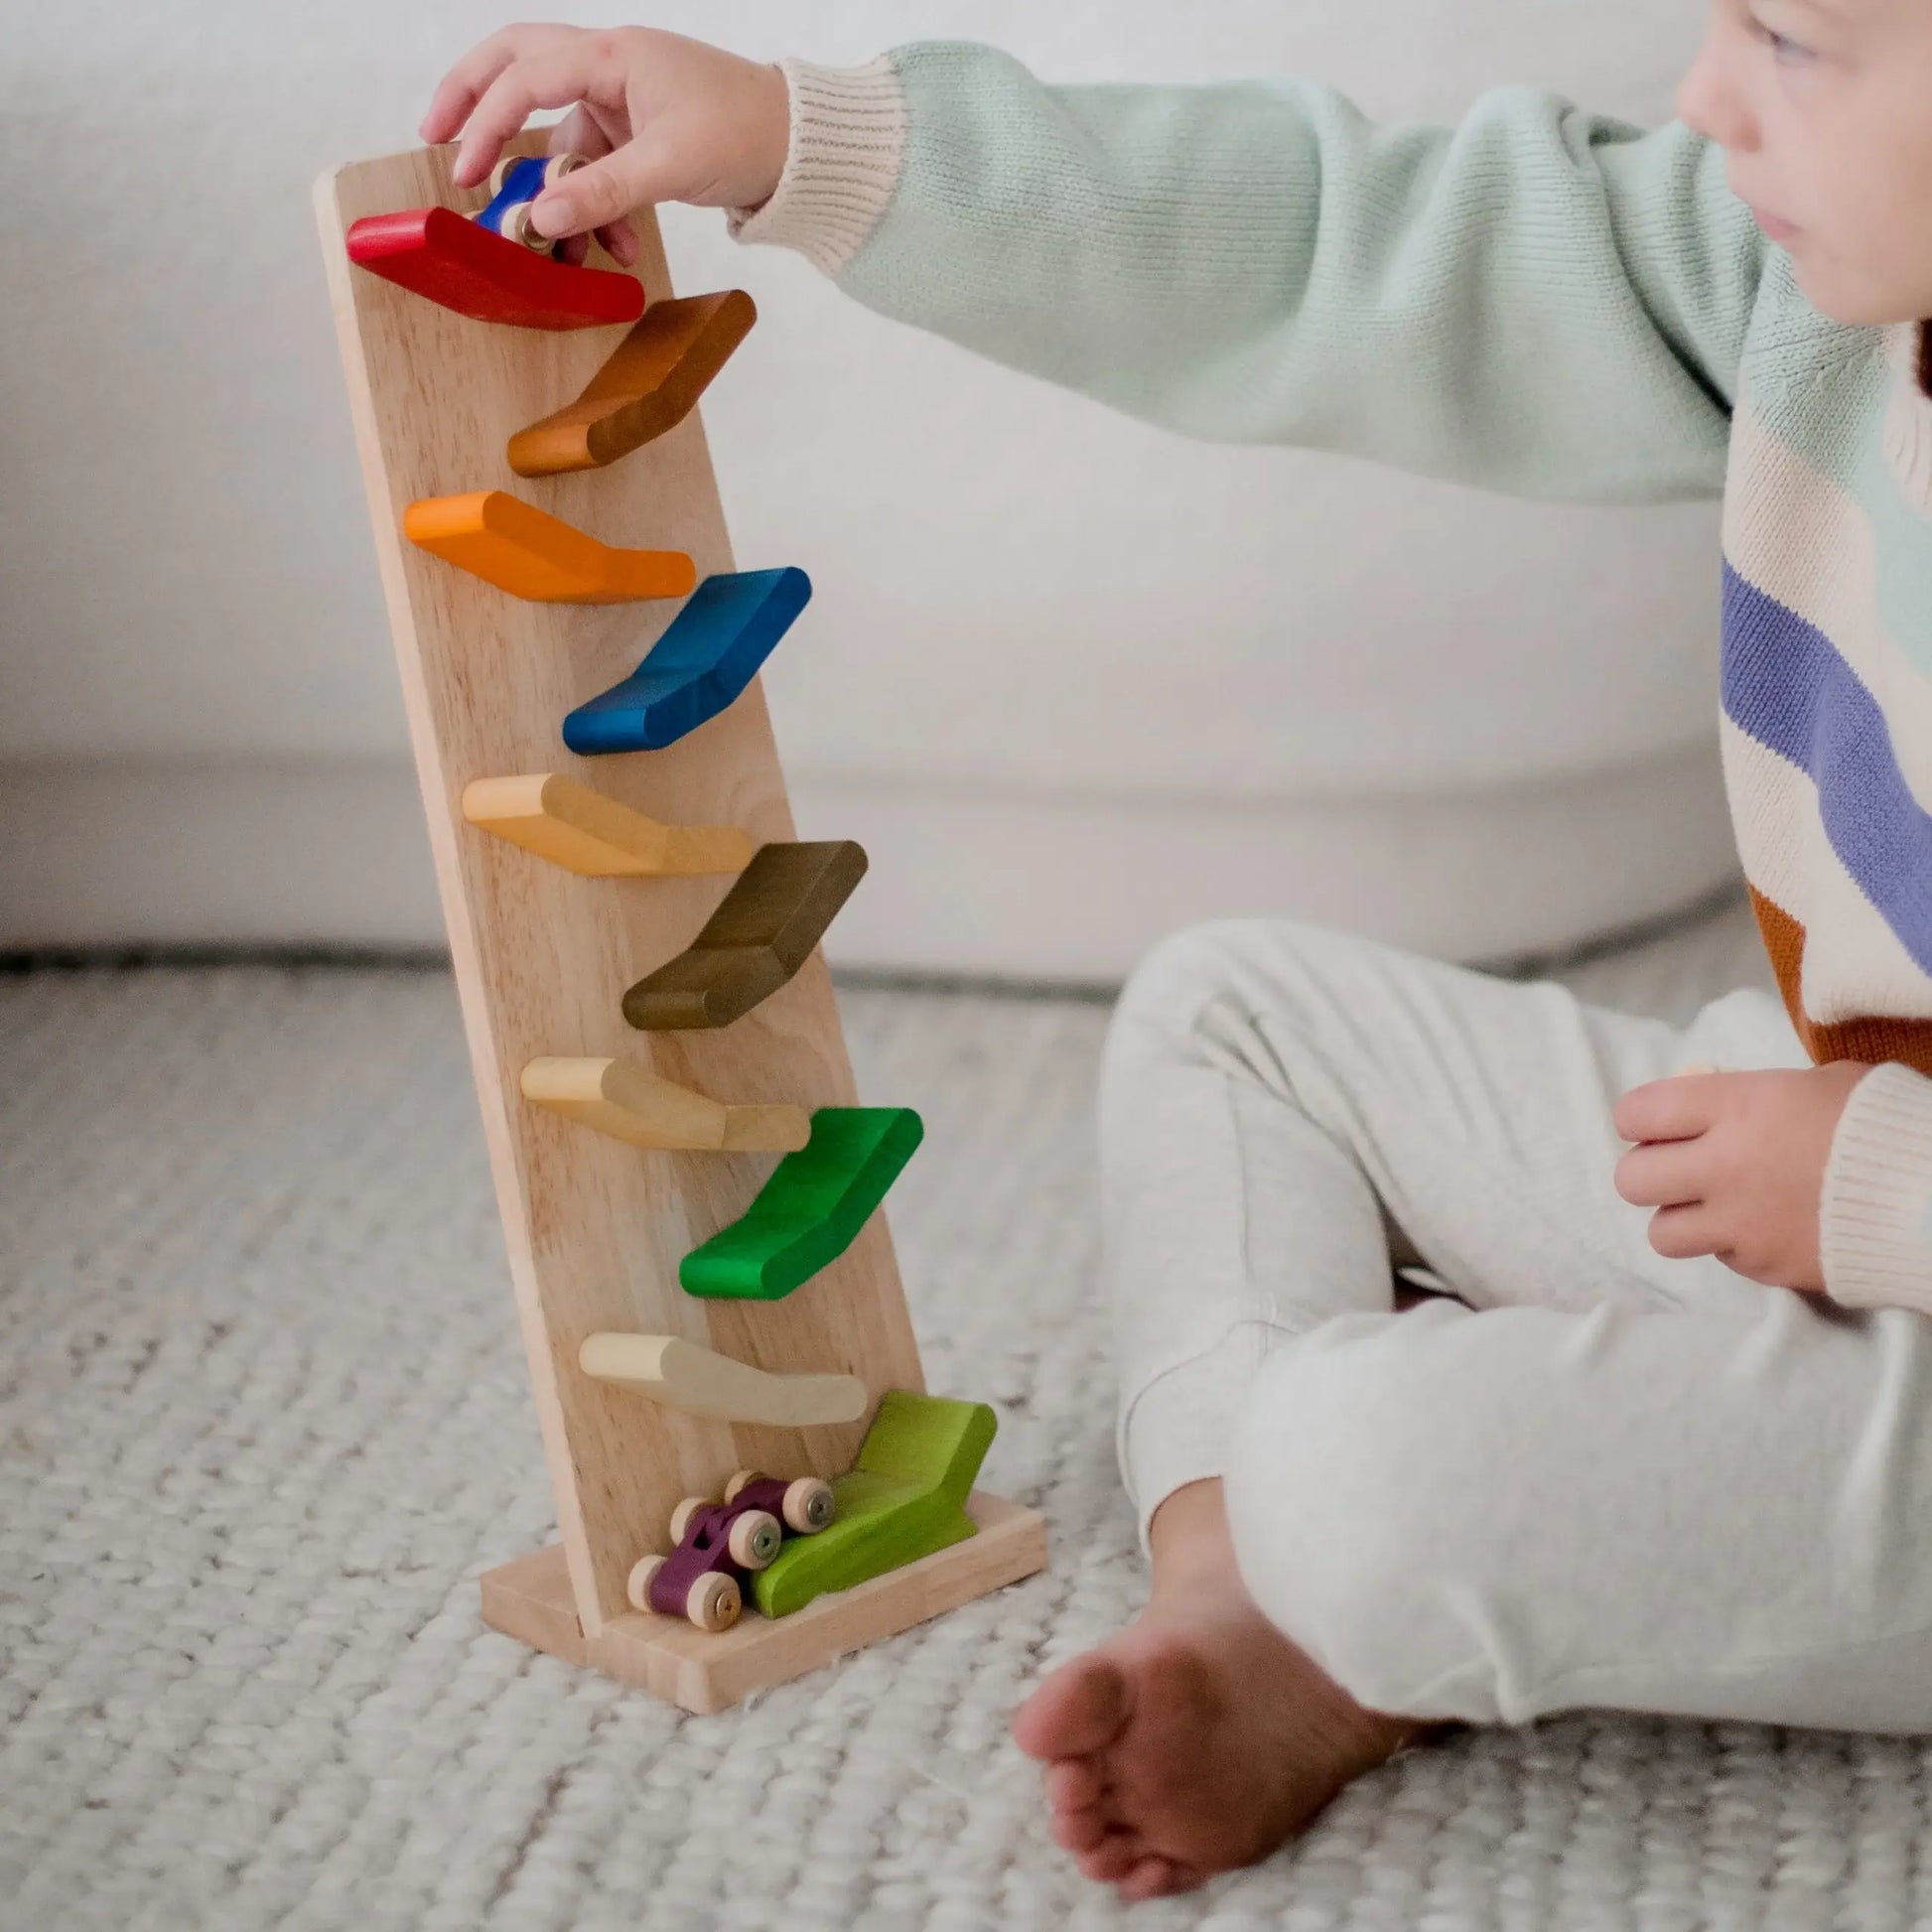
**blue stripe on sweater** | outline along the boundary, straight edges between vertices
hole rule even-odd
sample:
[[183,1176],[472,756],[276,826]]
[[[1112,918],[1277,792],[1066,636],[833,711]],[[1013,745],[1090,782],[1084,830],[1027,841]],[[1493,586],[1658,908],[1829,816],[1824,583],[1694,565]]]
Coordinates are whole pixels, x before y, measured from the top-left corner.
[[1723,707],[1732,722],[1753,739],[1806,772],[1817,786],[1825,832],[1838,858],[1922,971],[1932,974],[1932,820],[1913,797],[1897,765],[1885,720],[1876,702],[1824,634],[1725,565]]

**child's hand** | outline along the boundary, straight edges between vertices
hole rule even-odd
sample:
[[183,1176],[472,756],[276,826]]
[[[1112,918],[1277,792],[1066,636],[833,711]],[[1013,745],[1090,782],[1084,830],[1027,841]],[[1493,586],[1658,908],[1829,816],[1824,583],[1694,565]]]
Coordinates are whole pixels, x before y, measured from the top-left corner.
[[1617,1133],[1638,1145],[1621,1159],[1614,1173],[1617,1191],[1627,1202],[1659,1208],[1650,1223],[1651,1246],[1668,1258],[1714,1255],[1737,1273],[1759,1283],[1813,1293],[1824,1291],[1820,1251],[1820,1199],[1834,1135],[1851,1093],[1869,1067],[1859,1062],[1838,1062],[1808,1069],[1693,1074],[1643,1085],[1622,1096],[1612,1114]]
[[625,266],[635,261],[636,237],[624,217],[633,207],[672,201],[711,207],[752,207],[770,198],[783,171],[789,136],[788,92],[782,71],[672,34],[639,28],[598,31],[555,25],[519,25],[494,35],[467,55],[441,82],[419,132],[427,143],[441,143],[464,133],[454,172],[458,187],[485,181],[502,147],[537,110],[566,106],[572,110],[553,132],[549,151],[581,153],[591,161],[535,200],[530,220],[539,234],[573,238],[565,258],[582,260],[589,230]]

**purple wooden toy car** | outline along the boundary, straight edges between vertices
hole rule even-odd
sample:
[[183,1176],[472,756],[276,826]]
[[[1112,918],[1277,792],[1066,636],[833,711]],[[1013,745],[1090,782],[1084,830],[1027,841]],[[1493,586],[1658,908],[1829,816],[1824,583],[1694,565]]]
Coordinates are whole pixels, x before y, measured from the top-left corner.
[[728,1482],[723,1503],[693,1496],[682,1501],[670,1520],[670,1532],[677,1546],[668,1557],[646,1556],[633,1567],[627,1582],[627,1596],[634,1608],[685,1618],[701,1629],[716,1632],[731,1628],[743,1609],[743,1574],[765,1568],[777,1556],[787,1531],[810,1535],[832,1522],[836,1503],[829,1483],[813,1476],[786,1481],[743,1469]]
[[804,1477],[788,1482],[744,1469],[733,1476],[724,1491],[726,1504],[762,1510],[779,1517],[786,1528],[795,1534],[814,1534],[828,1526],[834,1518],[836,1506],[831,1484],[817,1477]]

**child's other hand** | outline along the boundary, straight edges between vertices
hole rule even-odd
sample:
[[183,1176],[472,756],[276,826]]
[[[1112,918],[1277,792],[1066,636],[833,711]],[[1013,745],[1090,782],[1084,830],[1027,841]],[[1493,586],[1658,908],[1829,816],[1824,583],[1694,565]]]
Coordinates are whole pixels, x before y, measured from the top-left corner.
[[550,152],[578,152],[591,162],[536,199],[530,217],[538,233],[570,239],[565,258],[582,261],[591,231],[625,266],[635,261],[637,240],[625,216],[632,207],[672,201],[710,207],[751,207],[770,198],[783,171],[789,136],[788,92],[781,71],[669,33],[639,28],[597,31],[558,25],[517,25],[488,38],[464,58],[441,82],[419,132],[429,144],[464,136],[453,173],[458,187],[484,182],[504,145],[539,109],[571,108],[552,134]]
[[1622,1096],[1612,1115],[1618,1134],[1636,1145],[1615,1168],[1616,1190],[1627,1202],[1658,1208],[1650,1223],[1651,1246],[1670,1259],[1714,1255],[1737,1273],[1759,1283],[1811,1293],[1823,1292],[1819,1226],[1822,1186],[1835,1133],[1852,1091],[1869,1067],[1853,1061],[1805,1069],[1692,1074],[1646,1084]]

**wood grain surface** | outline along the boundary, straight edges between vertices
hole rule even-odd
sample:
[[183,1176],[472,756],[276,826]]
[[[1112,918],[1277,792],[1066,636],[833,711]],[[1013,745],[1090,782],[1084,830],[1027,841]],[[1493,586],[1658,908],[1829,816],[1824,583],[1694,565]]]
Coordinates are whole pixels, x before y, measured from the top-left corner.
[[723,1635],[708,1635],[677,1619],[626,1610],[589,1638],[576,1627],[561,1553],[555,1546],[499,1567],[483,1578],[483,1615],[490,1625],[569,1662],[589,1666],[701,1714],[717,1712],[764,1688],[789,1680],[1039,1571],[1047,1561],[1045,1527],[1037,1512],[979,1491],[966,1504],[979,1529],[974,1537],[845,1592],[821,1598],[799,1612],[774,1620],[750,1612]]
[[[595,1331],[679,1335],[774,1373],[854,1374],[871,1393],[922,1386],[919,1360],[883,1215],[809,1288],[778,1305],[699,1304],[677,1287],[678,1259],[746,1210],[774,1162],[767,1154],[639,1152],[525,1101],[518,1073],[542,1055],[626,1057],[680,1084],[736,1104],[852,1105],[858,1099],[822,955],[745,1018],[722,1030],[639,1035],[621,1018],[622,991],[685,949],[720,900],[725,882],[695,878],[585,880],[465,822],[459,801],[472,780],[514,773],[589,774],[559,739],[564,713],[627,675],[678,607],[542,605],[522,602],[402,541],[402,512],[414,499],[509,485],[506,439],[578,397],[622,338],[615,328],[557,334],[489,326],[460,317],[348,263],[344,231],[361,215],[431,204],[473,210],[484,198],[452,192],[449,148],[351,164],[319,185],[319,214],[403,691],[578,1618],[586,1640],[625,1616],[624,1576],[640,1554],[668,1549],[667,1517],[683,1494],[715,1492],[737,1467],[830,1475],[850,1465],[870,1419],[801,1431],[733,1425],[649,1404],[582,1373],[577,1351]],[[670,825],[739,825],[761,843],[795,837],[761,693],[756,683],[729,710],[666,751],[598,759],[594,785],[620,803]],[[734,569],[702,425],[696,413],[612,468],[516,484],[531,502],[611,544],[689,552],[701,576]],[[642,277],[652,301],[671,293],[656,224],[641,215]]]

